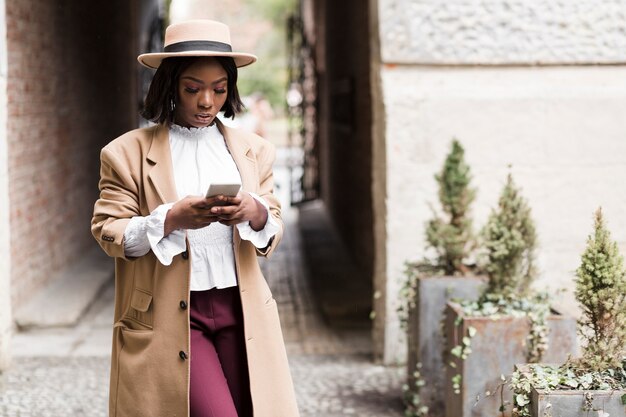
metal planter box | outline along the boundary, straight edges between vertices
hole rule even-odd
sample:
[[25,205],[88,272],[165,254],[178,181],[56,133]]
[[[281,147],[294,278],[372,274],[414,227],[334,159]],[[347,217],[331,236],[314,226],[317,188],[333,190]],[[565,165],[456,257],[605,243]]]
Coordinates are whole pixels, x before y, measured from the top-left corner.
[[[445,331],[449,346],[459,344],[463,337],[467,335],[470,326],[478,330],[471,340],[471,352],[465,360],[447,354],[445,391],[446,405],[445,417],[473,417],[510,416],[511,404],[504,414],[498,411],[501,404],[501,396],[498,388],[502,382],[501,375],[509,376],[513,371],[516,364],[526,362],[526,339],[530,329],[529,321],[524,317],[501,317],[496,319],[487,317],[464,317],[458,304],[450,302],[447,306]],[[576,319],[556,313],[548,317],[549,337],[549,347],[541,361],[552,363],[563,363],[570,354],[577,355]],[[453,391],[452,378],[457,374],[461,376],[459,395]],[[502,393],[504,400],[512,404],[512,390],[504,389]],[[454,322],[463,319],[457,327]],[[449,366],[450,362],[456,363],[456,367]],[[486,396],[486,392],[491,392],[492,396]],[[492,394],[498,389],[497,395]]]
[[[585,417],[603,415],[598,411],[602,411],[611,417],[626,417],[626,408],[621,399],[622,395],[626,395],[626,391],[602,391],[598,390],[586,391],[569,390],[555,391],[542,391],[533,389],[531,396],[531,415],[534,417]],[[585,393],[591,393],[591,410],[585,407]]]
[[442,417],[444,413],[444,365],[442,357],[444,347],[443,320],[447,302],[453,299],[468,299],[472,300],[478,298],[486,282],[485,278],[470,276],[463,277],[451,276],[418,278],[415,304],[415,308],[410,311],[408,321],[408,347],[407,370],[409,387],[411,391],[415,391],[415,380],[413,376],[417,363],[422,363],[421,378],[426,384],[419,390],[421,403],[429,408],[429,417]]

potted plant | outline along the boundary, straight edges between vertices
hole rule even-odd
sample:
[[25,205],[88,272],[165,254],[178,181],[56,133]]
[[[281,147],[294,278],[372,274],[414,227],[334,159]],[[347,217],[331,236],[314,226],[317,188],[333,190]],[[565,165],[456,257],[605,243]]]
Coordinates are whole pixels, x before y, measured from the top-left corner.
[[488,277],[487,287],[477,301],[465,300],[457,302],[448,302],[445,321],[446,342],[446,379],[445,392],[447,417],[492,416],[498,414],[501,402],[511,401],[511,392],[500,389],[498,395],[494,395],[497,387],[502,385],[502,378],[510,374],[517,363],[546,361],[561,362],[576,350],[575,320],[560,315],[550,308],[548,294],[533,292],[531,285],[536,275],[535,256],[537,238],[530,207],[509,174],[499,200],[497,209],[492,211],[482,233],[484,250],[482,263]]
[[454,298],[476,299],[480,293],[485,278],[477,277],[473,253],[476,248],[476,239],[473,231],[470,207],[475,198],[476,190],[470,186],[471,178],[470,169],[465,160],[465,152],[459,141],[454,139],[441,171],[435,176],[438,186],[438,195],[441,209],[438,213],[433,207],[433,217],[426,225],[426,247],[428,255],[421,262],[407,263],[407,281],[402,291],[405,300],[401,313],[407,320],[408,360],[408,383],[405,387],[406,416],[442,415],[443,410],[444,367],[442,359],[443,339],[441,324],[447,300]]
[[579,416],[626,417],[626,271],[616,242],[612,241],[600,208],[595,213],[594,233],[589,236],[580,266],[576,272],[576,297],[582,311],[578,329],[583,342],[582,355],[579,359],[570,359],[561,365],[520,365],[511,378],[510,385],[514,393],[513,414],[520,417],[535,416],[560,416],[575,417]]

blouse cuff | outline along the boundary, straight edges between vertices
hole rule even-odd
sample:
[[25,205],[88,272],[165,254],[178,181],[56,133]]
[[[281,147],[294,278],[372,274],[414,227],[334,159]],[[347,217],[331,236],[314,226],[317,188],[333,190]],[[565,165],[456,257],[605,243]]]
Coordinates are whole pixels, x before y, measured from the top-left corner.
[[148,253],[151,248],[146,233],[146,217],[140,216],[135,216],[130,219],[124,232],[124,252],[127,257],[139,257]]
[[170,265],[174,256],[186,251],[186,235],[184,230],[174,230],[166,237],[164,237],[164,225],[167,213],[175,203],[167,203],[159,206],[152,211],[150,215],[146,217],[146,229],[148,241],[153,252],[159,261],[164,265]]
[[263,229],[256,231],[251,227],[249,221],[243,222],[236,225],[241,239],[249,241],[256,247],[260,249],[267,247],[270,241],[279,231],[280,227],[271,214],[268,203],[262,198],[254,193],[250,192],[249,193],[252,197],[263,205],[267,211],[267,220]]

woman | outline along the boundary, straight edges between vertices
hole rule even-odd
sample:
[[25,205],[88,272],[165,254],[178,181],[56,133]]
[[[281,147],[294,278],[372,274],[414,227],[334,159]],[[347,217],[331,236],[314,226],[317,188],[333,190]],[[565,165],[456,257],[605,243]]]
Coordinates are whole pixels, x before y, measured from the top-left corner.
[[[93,208],[92,233],[106,253],[116,259],[115,308],[109,409],[112,417],[158,416],[225,417],[289,417],[298,416],[276,305],[257,262],[257,255],[270,256],[283,235],[279,203],[273,194],[272,168],[275,152],[273,145],[256,135],[225,127],[216,117],[219,111],[232,118],[242,107],[236,85],[238,67],[254,63],[256,56],[232,51],[228,26],[209,20],[192,20],[167,27],[163,53],[139,55],[139,63],[157,69],[148,92],[143,115],[157,125],[128,132],[110,143],[101,152],[100,197]],[[234,197],[204,197],[210,183],[242,183],[241,191]]]

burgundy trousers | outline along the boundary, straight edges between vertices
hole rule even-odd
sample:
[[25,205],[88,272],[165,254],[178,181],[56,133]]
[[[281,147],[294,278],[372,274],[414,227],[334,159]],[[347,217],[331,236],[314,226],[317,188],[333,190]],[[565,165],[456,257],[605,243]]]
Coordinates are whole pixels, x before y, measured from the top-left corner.
[[190,417],[252,417],[252,409],[243,324],[243,317],[238,286],[222,289],[216,288],[204,291],[190,291],[190,336],[191,340],[190,355],[190,389],[189,393]]

